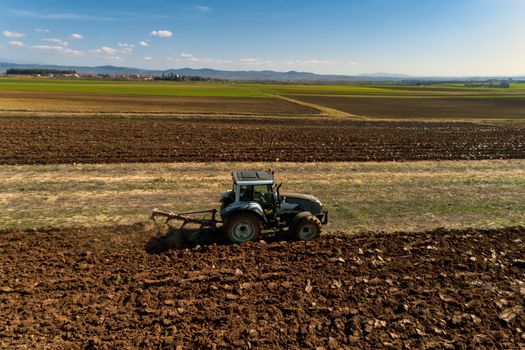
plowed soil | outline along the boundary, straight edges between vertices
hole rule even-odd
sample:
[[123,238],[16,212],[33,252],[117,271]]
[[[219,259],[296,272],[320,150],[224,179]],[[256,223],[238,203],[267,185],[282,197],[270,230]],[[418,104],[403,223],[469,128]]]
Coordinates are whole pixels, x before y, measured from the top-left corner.
[[167,250],[166,237],[152,237],[152,229],[145,224],[125,227],[60,229],[33,231],[3,231],[0,235],[0,347],[59,348],[122,348],[137,347],[182,349],[231,348],[299,349],[320,347],[334,349],[358,347],[374,349],[469,348],[525,348],[525,329],[525,229],[447,231],[443,229],[426,233],[366,234],[355,236],[324,236],[313,242],[264,241],[240,245],[206,245]]
[[223,118],[219,117],[191,118],[143,117],[125,118],[104,117],[22,118],[0,118],[0,164],[96,163],[198,161],[288,161],[299,162],[322,161],[363,161],[471,159],[498,159],[525,158],[525,128],[455,123],[386,122],[351,121],[343,119],[273,118],[269,117],[239,118]]

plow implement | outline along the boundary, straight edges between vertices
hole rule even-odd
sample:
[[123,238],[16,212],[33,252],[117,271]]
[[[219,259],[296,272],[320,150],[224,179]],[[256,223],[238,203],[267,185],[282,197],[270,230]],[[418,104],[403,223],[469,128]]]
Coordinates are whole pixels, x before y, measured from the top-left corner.
[[[210,228],[214,233],[217,229],[217,224],[223,222],[216,218],[217,214],[217,209],[206,210],[202,211],[189,212],[185,213],[177,213],[167,212],[156,209],[154,209],[151,214],[150,219],[155,220],[159,217],[166,218],[165,223],[168,224],[172,221],[182,221],[182,224],[178,230],[182,230],[188,223],[196,224],[200,225],[200,230],[206,228]],[[198,218],[193,216],[201,214],[209,214],[211,218]]]

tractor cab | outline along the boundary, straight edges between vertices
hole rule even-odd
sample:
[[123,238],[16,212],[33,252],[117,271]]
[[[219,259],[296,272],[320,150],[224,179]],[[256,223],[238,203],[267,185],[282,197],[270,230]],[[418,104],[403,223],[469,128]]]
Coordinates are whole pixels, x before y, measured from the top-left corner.
[[259,204],[263,211],[267,221],[272,221],[274,217],[276,208],[278,204],[279,199],[274,182],[274,176],[272,172],[268,171],[232,171],[233,189],[224,193],[221,199],[222,204],[221,211],[232,204],[243,206],[250,203],[255,203]]

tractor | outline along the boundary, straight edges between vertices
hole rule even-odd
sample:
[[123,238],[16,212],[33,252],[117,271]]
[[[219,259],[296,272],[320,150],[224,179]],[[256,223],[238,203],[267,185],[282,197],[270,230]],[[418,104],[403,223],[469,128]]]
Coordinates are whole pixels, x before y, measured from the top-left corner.
[[[215,232],[218,223],[222,223],[223,232],[231,243],[240,243],[259,240],[262,236],[264,231],[287,231],[295,240],[312,240],[319,236],[322,226],[328,223],[328,212],[317,198],[311,195],[299,194],[281,194],[280,189],[282,184],[276,185],[273,171],[240,171],[232,171],[233,187],[224,193],[220,198],[221,207],[219,212],[221,220],[216,219],[217,209],[177,214],[154,210],[151,217],[166,217],[166,222],[173,220],[179,220],[183,221],[181,229],[188,223],[200,224],[201,228],[210,226]],[[210,213],[211,219],[198,219],[191,215]]]

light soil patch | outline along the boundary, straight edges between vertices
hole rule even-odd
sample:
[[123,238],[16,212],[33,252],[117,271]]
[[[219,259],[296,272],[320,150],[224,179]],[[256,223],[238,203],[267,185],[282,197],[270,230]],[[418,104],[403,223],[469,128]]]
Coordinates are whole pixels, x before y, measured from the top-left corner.
[[220,194],[231,186],[230,171],[234,169],[265,169],[274,166],[279,181],[283,182],[283,192],[301,192],[316,195],[327,207],[330,213],[329,231],[343,231],[351,233],[366,231],[417,231],[441,227],[457,228],[466,227],[492,228],[519,225],[525,225],[525,160],[500,160],[496,161],[446,161],[358,163],[351,162],[329,163],[163,163],[144,164],[0,166],[0,207],[6,208],[0,212],[0,227],[27,227],[124,224],[147,220],[151,209],[156,208],[179,212],[217,208]]
[[77,113],[81,112],[102,113],[175,113],[198,114],[283,115],[316,115],[320,112],[315,108],[278,98],[226,96],[171,96],[83,93],[8,91],[1,91],[0,96],[0,111],[9,112],[31,112],[35,113],[48,112],[70,112]]

